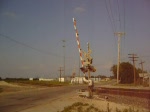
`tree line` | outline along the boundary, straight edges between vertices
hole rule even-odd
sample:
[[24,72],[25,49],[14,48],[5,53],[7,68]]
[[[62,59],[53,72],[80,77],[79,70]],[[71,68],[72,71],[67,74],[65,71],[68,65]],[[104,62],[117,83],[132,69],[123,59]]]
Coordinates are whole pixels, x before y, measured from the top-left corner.
[[[128,62],[124,62],[120,63],[119,73],[119,77],[120,83],[125,84],[130,84],[134,82],[134,66]],[[135,75],[136,83],[140,83],[141,81],[139,75],[139,73],[147,73],[147,71],[143,71],[139,68],[135,68]],[[110,70],[113,74],[113,78],[115,78],[116,80],[117,76],[117,65],[113,65]]]

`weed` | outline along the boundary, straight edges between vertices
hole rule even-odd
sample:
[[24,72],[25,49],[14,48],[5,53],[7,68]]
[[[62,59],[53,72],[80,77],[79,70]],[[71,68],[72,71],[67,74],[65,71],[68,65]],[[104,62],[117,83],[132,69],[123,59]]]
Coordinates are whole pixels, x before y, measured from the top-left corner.
[[139,112],[139,110],[134,110],[134,108],[129,107],[128,109],[118,110],[120,109],[116,108],[116,112]]
[[[90,105],[87,103],[77,102],[75,103],[70,106],[65,107],[63,111],[60,112],[108,112],[108,111],[100,110],[97,108],[93,106],[95,105]],[[134,110],[134,108],[129,107],[128,109],[124,108],[126,109],[121,110],[117,108],[116,107],[116,112],[139,112],[139,110]],[[111,112],[111,110],[109,110],[109,112]]]

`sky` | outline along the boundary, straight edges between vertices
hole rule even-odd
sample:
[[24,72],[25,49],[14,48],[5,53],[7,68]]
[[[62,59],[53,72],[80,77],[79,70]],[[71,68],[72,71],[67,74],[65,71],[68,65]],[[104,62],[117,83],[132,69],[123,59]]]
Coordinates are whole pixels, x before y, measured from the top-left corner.
[[54,78],[59,77],[59,69],[65,65],[65,73],[61,73],[64,75],[71,76],[74,71],[78,76],[79,72],[79,66],[81,66],[79,58],[79,55],[72,18],[75,18],[77,22],[77,29],[79,33],[81,48],[84,52],[87,52],[87,42],[90,42],[90,47],[92,51],[91,55],[93,58],[93,65],[96,69],[96,73],[91,73],[91,75],[103,75],[108,76],[112,75],[110,68],[115,64],[117,64],[118,42],[118,37],[113,33],[118,32],[125,32],[125,35],[121,37],[120,48],[120,62],[132,62],[128,54],[137,54],[137,57],[139,57],[136,62],[136,67],[138,68],[142,67],[138,64],[142,61],[144,61],[144,70],[150,72],[150,25],[150,0],[1,0],[0,3],[0,77],[5,78],[26,78],[33,77]]

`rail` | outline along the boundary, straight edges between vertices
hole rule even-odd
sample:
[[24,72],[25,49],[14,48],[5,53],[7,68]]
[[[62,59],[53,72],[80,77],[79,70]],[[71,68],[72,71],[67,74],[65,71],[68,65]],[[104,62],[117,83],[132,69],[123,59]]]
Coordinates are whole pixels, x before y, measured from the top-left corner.
[[121,95],[135,97],[143,98],[150,99],[150,90],[137,89],[133,89],[121,88],[110,88],[102,87],[98,87],[93,90],[98,93],[98,94],[103,93],[117,95]]

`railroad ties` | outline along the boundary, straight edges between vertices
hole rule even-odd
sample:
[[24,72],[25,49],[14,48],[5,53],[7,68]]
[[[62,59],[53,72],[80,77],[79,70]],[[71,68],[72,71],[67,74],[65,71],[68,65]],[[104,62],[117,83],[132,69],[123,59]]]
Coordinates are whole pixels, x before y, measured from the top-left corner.
[[143,98],[150,99],[150,90],[142,89],[134,89],[120,88],[111,88],[101,87],[97,87],[99,88],[95,88],[95,91],[98,93],[104,93],[117,95],[121,95],[135,97]]

